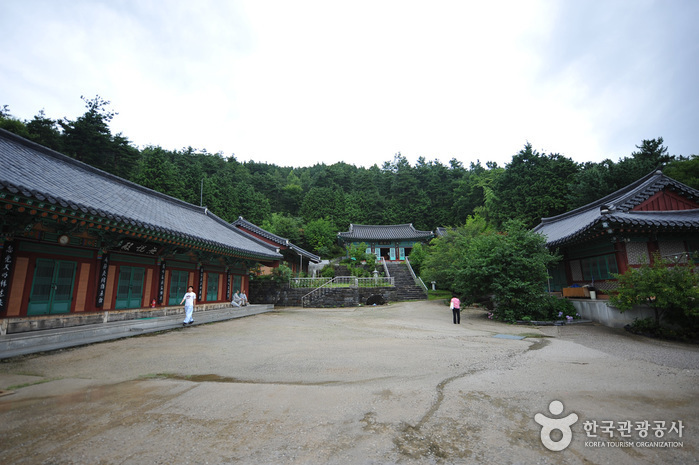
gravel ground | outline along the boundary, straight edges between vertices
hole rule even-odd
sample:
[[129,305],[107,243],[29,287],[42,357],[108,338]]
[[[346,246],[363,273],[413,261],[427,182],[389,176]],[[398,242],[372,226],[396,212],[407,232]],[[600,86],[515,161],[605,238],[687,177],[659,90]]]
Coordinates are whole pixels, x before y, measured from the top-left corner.
[[[14,358],[0,364],[0,388],[12,393],[0,397],[0,464],[417,464],[508,463],[531,464],[618,464],[699,463],[699,347],[651,340],[596,325],[584,324],[555,327],[521,327],[489,321],[479,309],[464,309],[461,326],[451,324],[451,311],[440,302],[413,302],[353,309],[311,309],[283,308],[271,313],[50,353]],[[556,419],[576,413],[570,446],[559,452],[549,451],[541,442],[542,426],[533,419],[537,413]],[[557,415],[548,408],[554,399],[562,402],[565,410]],[[635,425],[646,421],[652,426],[646,439]],[[656,439],[655,421],[664,421],[667,429]],[[599,427],[595,438],[583,428],[594,423]],[[618,428],[632,421],[628,438]],[[549,435],[554,442],[563,438],[556,429]],[[682,433],[668,429],[682,421]],[[511,340],[501,335],[525,337]]]

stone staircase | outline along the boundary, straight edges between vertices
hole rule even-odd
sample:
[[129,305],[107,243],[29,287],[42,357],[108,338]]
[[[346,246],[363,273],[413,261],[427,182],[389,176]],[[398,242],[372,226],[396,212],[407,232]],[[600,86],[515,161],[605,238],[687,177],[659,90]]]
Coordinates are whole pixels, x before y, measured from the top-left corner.
[[390,276],[394,278],[394,284],[396,288],[396,299],[400,301],[415,300],[425,300],[429,297],[422,287],[416,284],[406,263],[402,262],[387,262],[387,268]]

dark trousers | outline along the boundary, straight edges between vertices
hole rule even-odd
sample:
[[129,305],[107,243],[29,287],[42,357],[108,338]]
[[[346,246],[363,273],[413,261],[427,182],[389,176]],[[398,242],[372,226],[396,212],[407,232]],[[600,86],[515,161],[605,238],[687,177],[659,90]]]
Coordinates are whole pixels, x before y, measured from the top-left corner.
[[453,310],[452,308],[453,314],[453,323],[456,324],[460,324],[460,309],[458,308],[454,308]]

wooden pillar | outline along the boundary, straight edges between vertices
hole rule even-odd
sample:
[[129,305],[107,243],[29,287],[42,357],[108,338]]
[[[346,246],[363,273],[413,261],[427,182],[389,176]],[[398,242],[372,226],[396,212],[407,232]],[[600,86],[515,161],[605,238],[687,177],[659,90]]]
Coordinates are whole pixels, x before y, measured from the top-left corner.
[[616,242],[614,245],[615,255],[619,274],[623,274],[627,271],[629,266],[628,262],[628,258],[626,248],[626,242]]

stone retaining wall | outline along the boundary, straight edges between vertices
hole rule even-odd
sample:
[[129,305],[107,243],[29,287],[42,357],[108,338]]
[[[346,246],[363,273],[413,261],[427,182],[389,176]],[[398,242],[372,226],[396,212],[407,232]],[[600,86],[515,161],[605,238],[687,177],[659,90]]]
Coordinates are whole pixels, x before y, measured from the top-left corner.
[[[376,288],[337,288],[330,290],[324,295],[313,300],[309,306],[314,307],[346,307],[364,305],[371,295],[381,295],[386,302],[396,301],[396,287],[378,287]],[[251,281],[249,288],[249,301],[254,304],[271,304],[279,306],[302,306],[301,298],[313,290],[308,288],[292,288],[284,287],[273,281]]]

